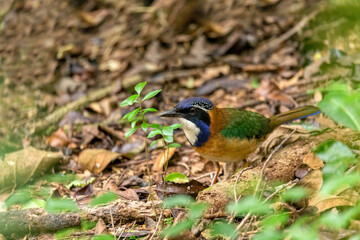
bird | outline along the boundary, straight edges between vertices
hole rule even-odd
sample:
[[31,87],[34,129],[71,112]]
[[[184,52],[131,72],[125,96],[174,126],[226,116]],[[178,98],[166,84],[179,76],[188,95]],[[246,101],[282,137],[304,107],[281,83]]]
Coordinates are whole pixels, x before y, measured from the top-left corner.
[[188,141],[192,147],[201,157],[214,162],[217,168],[216,173],[211,182],[211,185],[215,184],[220,171],[220,166],[219,162],[229,163],[242,161],[248,157],[258,146],[274,129],[282,124],[290,122],[294,120],[316,115],[321,113],[320,109],[314,106],[303,106],[268,118],[263,115],[256,112],[231,108],[217,108],[209,99],[198,97],[190,97],[179,102],[173,109],[161,113],[159,117],[177,118],[182,125],[183,130]]

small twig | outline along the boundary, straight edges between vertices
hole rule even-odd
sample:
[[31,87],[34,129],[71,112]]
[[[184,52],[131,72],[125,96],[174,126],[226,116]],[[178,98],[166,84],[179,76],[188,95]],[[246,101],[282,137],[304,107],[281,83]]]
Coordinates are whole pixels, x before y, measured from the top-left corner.
[[254,196],[255,198],[258,191],[264,175],[265,173],[265,169],[268,163],[272,157],[283,145],[296,131],[297,129],[295,128],[278,146],[274,149],[268,157],[263,166],[261,170],[260,177],[255,189],[254,194]]
[[211,178],[212,175],[216,173],[214,172],[208,172],[210,173],[206,173],[192,179],[197,180],[198,180],[202,178],[209,177]]
[[[236,179],[236,181],[234,187],[234,197],[235,203],[237,203],[239,199],[238,200],[237,194],[237,190],[236,192],[237,186],[237,184],[240,178],[240,177],[243,173],[244,172],[252,168],[252,165],[251,167],[247,167],[241,170],[238,175]],[[229,221],[229,225],[230,224],[232,223],[235,217],[235,216],[233,213]]]
[[[256,197],[256,194],[259,189],[260,185],[262,181],[263,175],[264,177],[265,168],[269,161],[271,159],[275,152],[277,152],[284,143],[295,133],[297,129],[294,129],[278,146],[274,149],[268,157],[264,164],[262,168],[260,177],[255,189],[254,193],[254,197]],[[236,231],[239,231],[244,225],[251,215],[251,210],[242,220],[238,226],[237,225]]]
[[112,236],[114,236],[114,240],[116,240],[116,233],[114,224],[113,213],[112,215],[113,210],[111,208],[110,211],[111,223],[114,231],[114,235]]
[[238,175],[234,186],[234,198],[235,202],[238,202],[239,199],[237,197],[237,193],[236,188],[237,190],[237,184],[240,178],[243,173],[244,172],[248,170],[254,168],[251,166],[249,167],[247,167],[241,170]]
[[279,192],[286,188],[290,186],[290,188],[291,188],[299,182],[299,179],[295,179],[291,181],[289,181],[289,182],[285,184],[280,188],[275,191],[265,199],[262,203],[265,203],[266,202]]
[[149,240],[153,239],[153,238],[156,234],[159,227],[160,223],[161,222],[164,210],[162,210],[160,214],[160,216],[155,229],[152,235]]

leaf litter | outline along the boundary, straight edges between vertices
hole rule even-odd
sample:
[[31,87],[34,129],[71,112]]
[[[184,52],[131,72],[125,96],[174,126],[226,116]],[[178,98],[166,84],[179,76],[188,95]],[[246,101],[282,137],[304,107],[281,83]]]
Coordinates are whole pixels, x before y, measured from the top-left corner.
[[[37,123],[56,109],[66,109],[68,104],[84,97],[85,102],[57,116],[56,121],[47,123],[47,148],[44,140],[29,134],[32,145],[54,151],[60,149],[65,155],[54,154],[55,160],[40,169],[42,174],[60,160],[62,164],[56,171],[74,171],[80,179],[96,178],[93,182],[86,182],[85,186],[66,189],[62,183],[53,183],[53,194],[63,197],[72,197],[82,204],[88,203],[93,197],[110,191],[116,193],[119,198],[131,201],[136,210],[136,203],[150,203],[149,199],[158,197],[148,186],[147,166],[142,133],[136,133],[129,139],[125,139],[124,133],[128,126],[120,119],[132,109],[121,108],[119,104],[132,93],[132,87],[144,80],[149,81],[144,93],[163,88],[163,93],[145,103],[146,107],[153,107],[165,111],[185,97],[205,96],[221,107],[241,107],[270,116],[298,105],[315,104],[311,94],[305,92],[319,84],[311,79],[318,72],[321,65],[328,60],[327,56],[301,69],[300,65],[304,61],[296,38],[283,38],[300,19],[307,19],[299,14],[303,9],[294,10],[288,1],[206,1],[202,4],[186,1],[111,1],[71,1],[27,0],[15,3],[10,13],[4,18],[0,40],[0,56],[3,60],[4,89],[2,125],[0,129],[0,137],[9,134],[8,129],[12,129],[17,139],[25,139],[24,123]],[[210,181],[209,172],[215,171],[214,167],[194,153],[181,132],[175,132],[175,139],[184,147],[171,150],[168,155],[155,147],[151,148],[149,165],[154,171],[151,176],[151,183],[160,196],[164,194],[162,170],[165,164],[169,165],[168,172],[187,172],[191,183],[167,183],[164,190],[169,194],[185,193],[195,197]],[[268,179],[293,180],[296,170],[301,166],[307,167],[300,182],[312,189],[315,195],[309,199],[311,206],[316,206],[319,212],[342,206],[352,206],[356,200],[351,188],[326,198],[316,196],[322,184],[320,170],[323,166],[310,150],[309,146],[300,143],[273,157],[276,161],[268,165]],[[31,148],[10,154],[25,167],[9,179],[25,179],[15,185],[19,187],[39,173],[33,167],[44,161],[45,152]],[[284,135],[283,130],[277,130],[249,160],[258,163],[274,148]],[[202,194],[201,200],[207,194],[215,201],[222,216],[227,198],[216,190]],[[119,221],[115,226],[143,231],[139,236],[152,234],[153,228],[145,230],[140,226],[132,227],[132,223]],[[112,87],[100,97],[86,101],[86,96],[106,86]],[[106,227],[98,220],[97,232],[116,232],[114,226]],[[165,123],[157,114],[149,113],[149,122]],[[308,136],[292,136],[287,144],[292,144]],[[123,232],[117,236],[131,237],[131,233]],[[293,155],[296,162],[290,162],[285,158]],[[305,10],[309,6],[307,1],[301,1]],[[286,39],[274,46],[274,40]],[[4,172],[14,172],[5,167]],[[9,162],[6,154],[4,163]],[[25,157],[28,165],[23,165]],[[105,223],[112,224],[109,218]]]

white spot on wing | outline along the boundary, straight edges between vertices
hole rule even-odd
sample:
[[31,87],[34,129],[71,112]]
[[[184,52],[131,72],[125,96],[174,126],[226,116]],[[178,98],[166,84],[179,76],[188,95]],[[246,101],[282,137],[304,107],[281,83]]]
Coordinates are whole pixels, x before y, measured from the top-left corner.
[[197,140],[197,137],[200,132],[200,130],[195,124],[188,120],[181,118],[179,118],[180,123],[183,125],[183,129],[186,136],[189,142],[193,145],[194,145]]

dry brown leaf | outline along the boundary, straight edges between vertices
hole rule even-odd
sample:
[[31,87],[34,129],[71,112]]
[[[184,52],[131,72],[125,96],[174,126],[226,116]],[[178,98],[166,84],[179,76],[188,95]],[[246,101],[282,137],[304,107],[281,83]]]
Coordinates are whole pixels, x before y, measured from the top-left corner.
[[309,153],[305,155],[303,159],[303,163],[307,164],[309,167],[315,170],[319,169],[323,167],[324,167],[324,165],[323,161],[316,156],[313,152],[309,152]]
[[96,26],[103,22],[105,18],[109,15],[110,15],[110,11],[106,9],[101,9],[91,12],[79,11],[77,12],[80,19],[84,21],[86,23],[91,26]]
[[174,154],[176,150],[176,148],[169,148],[164,151],[163,151],[158,155],[156,159],[152,170],[158,172],[164,171],[163,170],[163,168],[166,162],[170,160]]
[[110,180],[103,186],[103,190],[113,192],[124,198],[128,200],[137,201],[139,201],[139,198],[137,194],[134,189],[124,187],[120,186],[120,187],[116,184],[114,180]]
[[0,192],[8,190],[12,188],[20,187],[26,183],[30,178],[33,178],[45,172],[57,163],[62,159],[62,154],[57,152],[51,152],[39,150],[32,147],[28,147],[28,148],[15,152],[5,155],[4,161],[0,161]]
[[110,162],[114,160],[119,158],[122,154],[112,152],[104,149],[85,149],[85,150],[81,152],[78,159],[78,163],[81,168],[84,169],[91,171],[91,172],[96,174],[101,172],[107,167]]
[[342,196],[333,196],[321,197],[320,195],[316,195],[315,197],[310,199],[309,202],[309,206],[315,206],[317,209],[317,213],[320,213],[326,210],[334,207],[343,206],[353,206],[356,204],[350,199],[345,198]]
[[60,128],[52,134],[49,138],[46,138],[46,144],[52,147],[58,148],[63,147],[68,145],[70,141],[69,141],[68,137],[63,128]]
[[299,184],[304,187],[310,190],[311,195],[318,193],[323,184],[323,179],[321,170],[314,170],[309,173],[303,178],[300,180]]
[[99,235],[108,233],[108,231],[105,223],[103,219],[101,218],[100,218],[96,225],[94,231],[95,229],[95,235]]

